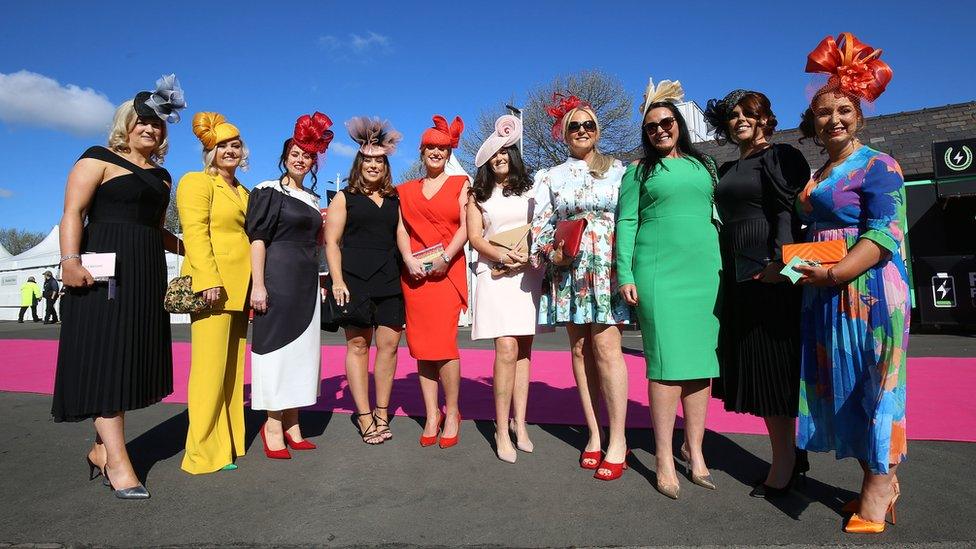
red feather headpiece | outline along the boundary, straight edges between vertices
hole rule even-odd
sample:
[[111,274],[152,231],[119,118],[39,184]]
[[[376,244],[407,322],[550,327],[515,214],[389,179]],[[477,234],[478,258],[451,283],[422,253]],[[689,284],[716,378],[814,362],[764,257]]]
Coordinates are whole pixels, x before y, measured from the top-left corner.
[[880,60],[882,50],[871,47],[858,40],[853,34],[844,32],[835,39],[829,35],[809,54],[805,70],[809,73],[823,73],[829,75],[827,86],[872,102],[881,95],[892,78],[893,72],[888,64]]
[[293,139],[295,144],[304,151],[313,154],[323,154],[327,149],[335,134],[329,129],[333,124],[332,120],[326,115],[317,111],[312,115],[303,115],[296,122],[293,135]]
[[562,140],[563,136],[562,125],[563,119],[567,113],[574,109],[582,107],[590,108],[590,105],[574,95],[566,96],[558,92],[553,94],[552,99],[553,103],[545,107],[545,110],[554,120],[551,131],[553,138],[557,140]]
[[421,137],[420,147],[428,146],[457,148],[464,126],[463,121],[460,117],[456,116],[449,126],[446,118],[440,115],[434,115],[433,120],[434,126],[425,130]]

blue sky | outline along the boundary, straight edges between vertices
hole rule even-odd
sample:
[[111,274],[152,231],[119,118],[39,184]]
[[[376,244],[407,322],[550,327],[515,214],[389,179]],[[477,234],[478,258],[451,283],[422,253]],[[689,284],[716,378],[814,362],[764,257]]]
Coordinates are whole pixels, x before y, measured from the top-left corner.
[[393,160],[396,175],[408,166],[432,114],[459,115],[473,123],[479,111],[525,97],[527,91],[559,75],[597,68],[618,77],[637,102],[649,77],[681,80],[688,98],[700,103],[739,87],[762,90],[770,96],[782,128],[794,127],[806,102],[805,56],[824,36],[848,30],[870,45],[884,49],[883,58],[894,68],[894,80],[874,108],[875,115],[976,99],[971,2],[886,2],[816,3],[752,2],[733,9],[729,2],[516,2],[505,0],[481,3],[383,2],[294,1],[286,3],[206,2],[12,2],[3,8],[0,37],[0,226],[48,231],[60,218],[65,176],[85,147],[106,141],[98,119],[110,102],[113,106],[152,86],[161,74],[175,72],[182,82],[189,105],[182,122],[172,127],[166,166],[177,180],[183,173],[200,169],[199,145],[188,122],[195,111],[216,109],[239,127],[252,152],[250,171],[239,175],[247,187],[277,175],[276,158],[298,115],[319,109],[336,121],[336,139],[319,174],[325,181],[348,171],[353,147],[341,123],[353,115],[381,115],[407,136]]

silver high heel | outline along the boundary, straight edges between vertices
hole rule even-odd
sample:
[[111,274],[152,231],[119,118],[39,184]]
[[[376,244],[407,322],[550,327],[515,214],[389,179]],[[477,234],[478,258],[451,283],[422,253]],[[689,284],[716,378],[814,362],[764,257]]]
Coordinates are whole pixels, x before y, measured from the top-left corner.
[[112,489],[116,497],[120,499],[150,499],[150,494],[146,488],[141,483],[133,487],[120,489],[116,489],[111,484],[109,477],[109,472],[107,464],[102,472],[105,477],[104,483]]
[[681,456],[685,463],[686,470],[692,483],[707,489],[716,490],[717,486],[713,482],[710,474],[704,475],[696,475],[692,469],[690,455],[685,445],[681,444],[680,451]]

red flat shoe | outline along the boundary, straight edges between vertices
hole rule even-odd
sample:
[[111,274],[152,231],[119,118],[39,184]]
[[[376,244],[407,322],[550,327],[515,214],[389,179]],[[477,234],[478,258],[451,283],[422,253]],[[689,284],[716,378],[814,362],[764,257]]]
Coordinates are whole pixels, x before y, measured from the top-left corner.
[[[594,470],[599,467],[603,457],[602,451],[600,449],[595,451],[585,451],[581,452],[579,462],[582,469]],[[593,462],[589,465],[587,461]]]
[[265,423],[261,428],[260,433],[263,442],[265,455],[271,459],[291,459],[291,455],[287,448],[288,447],[278,450],[271,450],[267,443],[265,431],[266,427]]
[[294,450],[313,450],[317,448],[315,444],[310,442],[306,439],[299,442],[294,441],[292,437],[286,432],[284,434],[284,439],[288,447]]
[[445,414],[439,411],[440,417],[438,424],[437,433],[432,436],[425,436],[422,434],[419,440],[421,447],[428,447],[434,445],[437,441],[444,424],[445,418]]
[[624,470],[628,468],[626,460],[630,453],[628,449],[623,462],[618,463],[613,463],[609,462],[604,459],[600,464],[594,476],[597,479],[607,481],[615,480],[621,477]]
[[439,443],[440,448],[443,449],[449,448],[456,445],[459,441],[462,417],[459,411],[458,414],[458,421],[457,432],[454,437],[441,437]]

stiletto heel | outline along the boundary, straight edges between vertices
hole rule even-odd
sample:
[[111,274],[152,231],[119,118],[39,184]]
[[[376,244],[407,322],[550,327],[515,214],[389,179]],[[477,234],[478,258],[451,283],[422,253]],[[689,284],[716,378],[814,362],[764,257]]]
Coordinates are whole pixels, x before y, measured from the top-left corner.
[[[531,441],[526,438],[524,441],[520,438],[516,436],[515,447],[520,451],[528,453],[532,453],[534,450],[534,445]],[[512,433],[516,433],[516,425],[514,419],[510,419],[509,424],[509,429]]]
[[895,504],[900,495],[900,491],[896,489],[891,501],[886,510],[884,519],[880,522],[874,522],[863,518],[856,512],[852,515],[844,529],[846,533],[873,534],[878,534],[884,532],[887,522],[887,518],[890,513],[891,517],[891,524],[894,525],[896,521],[896,515]]
[[91,457],[86,456],[86,461],[88,465],[89,469],[89,481],[93,480],[102,475],[102,470],[89,458]]
[[266,430],[267,423],[261,426],[260,434],[262,439],[265,455],[271,459],[292,459],[287,447],[278,450],[271,450],[268,445],[265,432]]
[[437,424],[437,430],[435,434],[431,436],[426,436],[422,434],[419,440],[421,446],[426,448],[435,444],[443,428],[445,419],[445,414],[438,409],[439,418]]
[[691,464],[691,458],[684,442],[680,448],[680,452],[682,459],[685,463],[686,472],[692,483],[707,489],[716,490],[717,487],[712,480],[710,474],[704,475],[696,475],[693,471]]
[[[441,436],[440,438],[439,445],[441,449],[449,448],[455,446],[459,442],[462,417],[460,412],[458,412],[457,427],[457,433],[452,437],[447,437]],[[443,420],[442,425],[443,427]]]
[[[389,440],[393,438],[393,435],[390,429],[389,415],[385,420],[376,415],[374,411],[374,421],[377,427],[377,433],[385,440]],[[387,410],[389,406],[376,406],[373,410],[384,409],[382,410]]]
[[498,438],[496,433],[495,437],[496,451],[496,455],[498,459],[504,462],[514,464],[517,459],[517,453],[513,448],[510,453],[503,453],[498,444]]
[[108,487],[112,490],[115,496],[119,499],[146,499],[150,498],[150,494],[146,488],[140,483],[133,487],[119,489],[115,489],[109,478],[109,470],[107,464],[102,472],[106,479]]
[[294,450],[313,450],[317,448],[317,446],[306,439],[304,439],[301,441],[297,442],[291,437],[289,433],[285,432],[284,435],[284,439],[287,446]]

